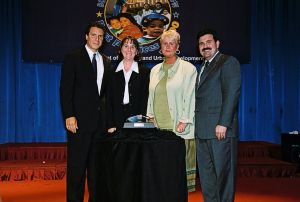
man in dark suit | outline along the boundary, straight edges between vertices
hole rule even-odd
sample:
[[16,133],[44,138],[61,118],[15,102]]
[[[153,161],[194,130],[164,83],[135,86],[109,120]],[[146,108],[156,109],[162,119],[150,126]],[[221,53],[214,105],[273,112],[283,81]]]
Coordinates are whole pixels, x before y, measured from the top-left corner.
[[235,185],[237,161],[237,146],[239,134],[238,123],[238,101],[240,93],[240,87],[241,83],[239,62],[233,57],[222,54],[218,50],[220,43],[214,30],[203,30],[198,33],[197,39],[200,53],[205,60],[202,65],[202,67],[197,79],[196,86],[195,125],[195,132],[199,173],[203,195],[206,202],[229,202],[234,201]]
[[85,181],[87,176],[89,195],[89,201],[95,201],[94,196],[96,191],[94,187],[95,186],[94,177],[95,173],[94,166],[94,139],[105,132],[105,97],[108,79],[110,72],[110,63],[109,59],[98,51],[102,44],[105,31],[104,27],[97,22],[93,22],[88,25],[85,34],[86,42],[85,46],[67,55],[62,65],[61,74],[60,88],[61,106],[67,130],[67,202],[83,202],[84,197]]

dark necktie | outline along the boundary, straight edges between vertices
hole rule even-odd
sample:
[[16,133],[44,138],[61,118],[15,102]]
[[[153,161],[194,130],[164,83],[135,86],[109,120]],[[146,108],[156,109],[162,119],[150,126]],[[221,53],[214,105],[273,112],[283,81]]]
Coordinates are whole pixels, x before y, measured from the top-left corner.
[[198,81],[198,84],[199,86],[203,73],[208,66],[209,65],[209,61],[206,61],[204,65],[201,69]]
[[93,56],[92,63],[93,69],[96,77],[97,79],[97,63],[96,58],[96,54],[95,52]]
[[209,61],[206,61],[204,65],[203,71],[208,67],[209,63]]

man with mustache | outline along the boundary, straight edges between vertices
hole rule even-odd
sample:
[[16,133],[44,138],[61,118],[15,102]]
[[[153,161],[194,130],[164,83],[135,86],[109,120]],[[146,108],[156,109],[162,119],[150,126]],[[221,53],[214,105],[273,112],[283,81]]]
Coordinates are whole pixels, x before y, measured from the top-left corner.
[[199,32],[197,38],[199,50],[204,59],[201,70],[197,77],[195,97],[196,95],[195,112],[195,132],[198,167],[202,191],[205,202],[229,202],[234,201],[235,186],[236,178],[237,156],[237,146],[239,133],[238,124],[238,103],[240,92],[241,79],[240,72],[240,65],[236,58],[220,53],[218,49],[220,44],[215,31],[207,29]]

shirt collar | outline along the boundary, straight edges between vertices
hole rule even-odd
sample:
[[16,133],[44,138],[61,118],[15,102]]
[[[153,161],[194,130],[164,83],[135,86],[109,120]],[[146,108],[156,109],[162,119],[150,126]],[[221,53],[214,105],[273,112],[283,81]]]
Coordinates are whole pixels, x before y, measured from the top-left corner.
[[86,45],[85,46],[85,47],[87,51],[90,58],[92,59],[94,54],[96,53],[96,55],[98,55],[98,51],[94,52]]
[[[218,50],[210,60],[207,61],[210,63],[211,63],[211,62],[219,52]],[[205,61],[206,61],[206,60],[205,59]]]
[[[134,61],[131,66],[131,70],[137,73],[139,73],[138,67],[138,63],[135,61]],[[124,68],[123,59],[119,64],[115,71],[116,72],[120,72],[118,71],[124,70]]]
[[[171,71],[175,70],[176,72],[176,69],[180,60],[181,60],[180,57],[177,57],[176,61],[175,62],[169,70],[170,71]],[[163,65],[165,61],[165,60],[161,63],[160,70],[161,71],[163,71]]]

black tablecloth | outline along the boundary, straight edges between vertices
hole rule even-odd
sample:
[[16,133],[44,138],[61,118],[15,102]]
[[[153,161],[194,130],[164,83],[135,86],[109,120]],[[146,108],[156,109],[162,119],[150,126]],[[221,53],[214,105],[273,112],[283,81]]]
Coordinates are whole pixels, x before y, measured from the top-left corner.
[[97,156],[96,165],[97,173],[96,177],[97,187],[97,201],[102,202],[187,202],[187,193],[185,163],[185,144],[183,139],[177,136],[173,132],[167,131],[162,131],[155,129],[124,129],[113,135],[108,135],[97,140]]

